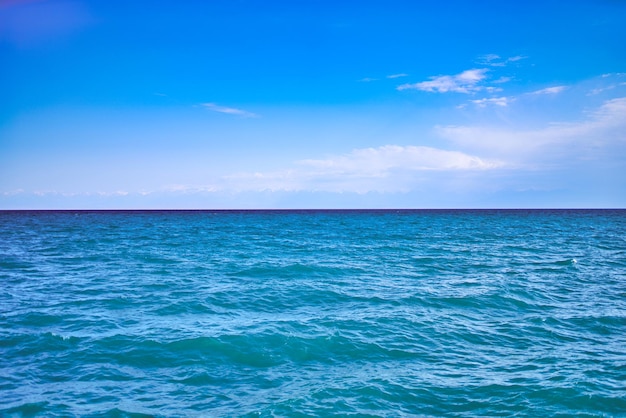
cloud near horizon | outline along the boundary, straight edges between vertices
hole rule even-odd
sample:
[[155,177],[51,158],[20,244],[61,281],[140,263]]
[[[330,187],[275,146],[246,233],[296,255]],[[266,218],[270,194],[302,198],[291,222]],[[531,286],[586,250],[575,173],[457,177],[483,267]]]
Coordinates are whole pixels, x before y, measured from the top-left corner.
[[485,169],[498,167],[502,164],[490,161],[484,161],[477,157],[454,151],[443,150],[424,146],[411,146],[386,145],[375,148],[356,149],[345,155],[332,157],[325,159],[314,159],[300,160],[299,164],[319,169],[340,173],[359,173],[369,176],[377,176],[391,169],[424,170],[462,170]]
[[343,155],[332,155],[322,159],[307,159],[295,161],[290,167],[268,172],[242,172],[211,179],[207,177],[208,184],[172,184],[151,189],[99,191],[95,193],[46,190],[27,191],[22,189],[3,193],[4,196],[23,195],[77,197],[122,197],[128,195],[154,196],[166,194],[173,195],[191,195],[220,193],[233,194],[253,192],[318,192],[362,194],[372,192],[387,193],[410,192],[418,185],[432,185],[434,178],[445,179],[463,178],[470,173],[484,173],[491,170],[507,168],[508,164],[499,160],[482,158],[457,151],[452,151],[423,146],[384,145],[379,147],[355,149]]
[[349,192],[364,193],[373,191],[382,192],[397,192],[410,190],[417,177],[424,177],[427,172],[444,172],[483,171],[507,167],[503,161],[486,159],[456,151],[451,151],[422,146],[385,145],[375,148],[355,149],[348,154],[331,156],[325,159],[308,159],[297,161],[295,167],[280,171],[261,173],[241,173],[224,177],[226,183],[224,187],[240,191],[304,191]]

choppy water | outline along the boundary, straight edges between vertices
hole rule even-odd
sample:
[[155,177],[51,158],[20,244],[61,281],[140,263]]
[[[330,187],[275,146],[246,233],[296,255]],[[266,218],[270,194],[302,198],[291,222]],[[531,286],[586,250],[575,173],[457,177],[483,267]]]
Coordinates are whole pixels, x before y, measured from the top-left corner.
[[353,211],[205,212],[0,212],[0,416],[342,416],[626,416],[626,211]]

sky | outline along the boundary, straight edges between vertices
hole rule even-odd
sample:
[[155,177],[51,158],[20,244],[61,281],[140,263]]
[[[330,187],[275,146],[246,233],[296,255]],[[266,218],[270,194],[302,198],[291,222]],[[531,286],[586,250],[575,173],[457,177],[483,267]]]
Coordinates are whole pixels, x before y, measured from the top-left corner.
[[195,0],[181,1],[59,0],[0,0],[0,209],[171,209],[352,208],[626,208],[626,2],[615,0],[579,1],[460,1],[368,0],[357,1]]

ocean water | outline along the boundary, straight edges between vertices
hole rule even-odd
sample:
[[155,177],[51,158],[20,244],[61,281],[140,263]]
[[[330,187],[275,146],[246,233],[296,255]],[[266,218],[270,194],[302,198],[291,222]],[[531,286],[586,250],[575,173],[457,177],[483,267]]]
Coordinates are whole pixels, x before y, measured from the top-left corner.
[[505,210],[460,211],[280,211],[0,212],[0,416],[164,416],[381,416],[388,417],[469,416],[626,416],[626,210]]

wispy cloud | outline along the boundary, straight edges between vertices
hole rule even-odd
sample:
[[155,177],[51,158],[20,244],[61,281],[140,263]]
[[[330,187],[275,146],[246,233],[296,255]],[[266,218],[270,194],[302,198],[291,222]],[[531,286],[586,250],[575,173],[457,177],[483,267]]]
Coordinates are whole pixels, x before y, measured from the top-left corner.
[[[99,197],[103,198],[116,197],[122,197],[127,196],[132,193],[124,190],[108,191],[64,191],[52,190],[48,189],[42,190],[38,189],[31,192],[26,192],[22,189],[20,189],[18,194],[30,194],[41,197],[51,196],[74,197]],[[5,192],[4,195],[10,195],[8,194],[13,192]]]
[[493,65],[492,63],[501,61],[501,57],[499,55],[495,54],[485,54],[487,55],[480,56],[476,61],[481,64],[486,65]]
[[213,185],[192,185],[176,184],[172,184],[174,185],[169,185],[163,188],[162,191],[178,193],[189,193],[210,192],[215,192],[220,190],[219,186]]
[[4,196],[13,196],[17,195],[24,194],[24,189],[19,188],[21,189],[16,189],[7,191],[3,191],[1,194]]
[[510,63],[519,61],[523,59],[528,58],[520,55],[507,58],[503,58],[496,54],[487,54],[482,56],[477,59],[477,63],[494,67],[504,67]]
[[248,118],[252,118],[259,117],[259,115],[251,112],[240,109],[218,105],[214,103],[202,103],[201,106],[205,107],[205,108],[214,112],[222,113],[227,114]]
[[492,81],[493,84],[501,84],[506,83],[512,80],[512,77],[504,76],[501,77],[497,79]]
[[621,82],[623,83],[620,83],[609,85],[605,87],[595,88],[589,91],[588,95],[594,95],[609,91],[619,87],[626,86],[626,82]]
[[550,87],[538,90],[528,93],[530,95],[544,95],[557,94],[567,89],[567,86],[560,85],[562,86],[558,86]]
[[486,159],[456,151],[451,151],[422,146],[408,146],[387,145],[375,148],[356,149],[347,154],[331,156],[324,159],[308,159],[297,161],[295,166],[288,169],[271,172],[241,173],[226,177],[227,187],[240,191],[260,191],[264,190],[279,191],[314,191],[366,193],[371,191],[386,192],[408,191],[418,177],[434,172],[482,171],[505,167],[503,161]]
[[619,73],[608,73],[602,74],[601,78],[616,77],[621,77],[626,76],[626,73],[621,73],[617,72]]
[[417,170],[460,170],[493,168],[500,165],[499,163],[485,161],[477,157],[454,151],[443,150],[435,148],[422,146],[408,146],[387,145],[376,148],[355,149],[349,154],[322,159],[314,159],[300,160],[300,164],[318,169],[322,169],[326,172],[359,174],[369,176],[376,176],[383,175],[390,170],[396,169]]
[[485,107],[489,105],[504,107],[508,106],[515,99],[510,97],[496,97],[492,98],[486,98],[469,101],[479,107]]
[[[469,103],[471,103],[478,107],[483,108],[490,106],[507,107],[513,102],[517,100],[517,97],[511,96],[503,96],[501,97],[492,97],[470,100]],[[522,96],[553,95],[561,92],[568,88],[566,86],[555,86],[523,94]],[[484,91],[491,93],[502,91],[502,89],[488,86],[483,89]],[[457,107],[461,109],[467,106],[463,104]]]
[[125,196],[129,195],[129,191],[120,190],[116,190],[118,191],[101,191],[97,192],[97,195],[103,197],[123,196]]
[[515,159],[519,161],[535,161],[539,159],[556,161],[564,155],[576,154],[581,158],[589,158],[591,151],[599,153],[616,146],[624,150],[626,139],[623,133],[626,129],[626,96],[607,101],[581,121],[561,123],[552,123],[542,128],[531,130],[521,130],[490,126],[444,126],[436,127],[435,131],[441,136],[449,140],[461,149],[479,153],[483,155],[490,155],[496,158]]
[[[393,74],[385,76],[384,78],[389,79],[395,79],[399,78],[406,77],[409,75],[405,73],[396,73],[398,74]],[[371,82],[378,81],[382,80],[379,78],[369,77],[365,77],[356,81],[361,82]]]
[[404,73],[400,73],[398,74],[394,74],[386,76],[386,78],[390,79],[394,79],[408,76],[409,75]]
[[595,84],[601,84],[597,87],[591,88],[587,94],[588,96],[592,95],[596,95],[601,93],[619,88],[626,86],[626,82],[622,80],[626,77],[626,73],[605,73],[600,76],[600,82]]
[[487,69],[475,69],[467,70],[455,75],[447,75],[430,77],[430,80],[412,84],[404,84],[397,87],[399,91],[410,89],[414,89],[423,91],[443,93],[449,92],[466,93],[471,93],[482,89],[478,84],[486,78]]
[[525,56],[521,56],[517,55],[519,56],[514,56],[507,59],[507,62],[516,62],[528,58]]

